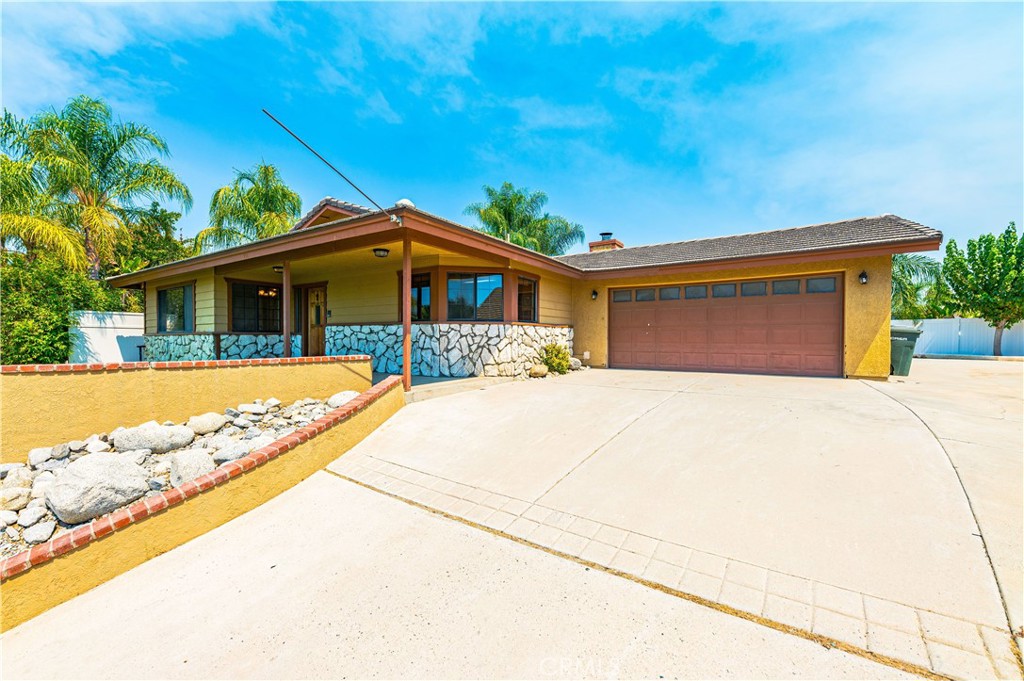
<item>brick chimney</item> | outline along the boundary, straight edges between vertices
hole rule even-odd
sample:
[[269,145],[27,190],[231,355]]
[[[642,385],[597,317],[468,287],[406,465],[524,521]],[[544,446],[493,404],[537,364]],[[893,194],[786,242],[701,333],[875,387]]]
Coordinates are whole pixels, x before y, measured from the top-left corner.
[[589,244],[589,251],[592,252],[615,250],[624,248],[624,244],[618,240],[613,238],[613,232],[600,232],[600,240],[591,242]]

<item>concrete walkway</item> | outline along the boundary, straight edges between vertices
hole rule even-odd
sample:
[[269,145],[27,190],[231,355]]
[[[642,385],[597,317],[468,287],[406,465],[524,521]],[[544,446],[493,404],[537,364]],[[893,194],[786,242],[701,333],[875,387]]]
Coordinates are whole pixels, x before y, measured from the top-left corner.
[[654,678],[909,678],[893,668],[730,616],[437,516],[322,472],[244,516],[52,610],[3,635],[2,678],[127,679],[208,678]]
[[409,406],[330,469],[355,480],[573,556],[628,573],[704,599],[954,676],[1018,678],[1003,603],[968,499],[942,445],[918,417],[869,384],[853,381],[628,371],[590,371],[550,381],[509,384]]

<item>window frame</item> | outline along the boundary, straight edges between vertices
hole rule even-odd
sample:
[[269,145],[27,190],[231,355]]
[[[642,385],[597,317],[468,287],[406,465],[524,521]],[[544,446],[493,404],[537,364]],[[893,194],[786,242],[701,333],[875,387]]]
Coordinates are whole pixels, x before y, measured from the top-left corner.
[[[711,284],[711,299],[718,298],[737,298],[739,294],[737,283],[733,282],[727,282],[723,283]],[[719,287],[732,287],[732,295],[717,295],[716,290],[715,289]]]
[[[227,315],[228,333],[252,335],[282,335],[284,330],[283,317],[284,313],[283,298],[283,282],[272,282],[252,280],[225,278],[227,286]],[[276,288],[279,292],[277,297],[279,308],[278,313],[279,329],[275,331],[255,331],[237,330],[234,323],[234,293],[233,288],[234,284],[260,286]],[[305,310],[303,309],[302,316],[302,325],[305,326],[306,322]],[[301,297],[303,307],[305,309],[306,299],[305,292]],[[259,326],[259,311],[257,306],[257,329]],[[292,328],[291,333],[302,332]],[[293,285],[293,297],[296,289]],[[293,324],[295,322],[293,310]]]
[[[768,296],[768,281],[746,281],[744,282],[740,282],[739,287],[739,293],[740,297],[763,297]],[[745,289],[747,286],[761,285],[763,288],[762,292],[756,293],[747,293]]]
[[[628,303],[633,302],[633,289],[613,289],[611,293],[611,302],[615,304]],[[621,294],[625,294],[627,298],[621,299],[615,299]]]
[[[483,271],[447,270],[445,274],[445,302],[446,320],[453,322],[464,322],[495,323],[504,322],[506,314],[506,297],[507,293],[506,278],[503,272]],[[501,281],[501,299],[500,316],[496,318],[490,318],[484,319],[479,317],[478,287],[480,278],[498,276]],[[451,289],[450,282],[453,277],[472,277],[473,281],[473,317],[452,317],[451,312]]]
[[[709,284],[685,284],[683,287],[683,300],[705,300],[709,299]],[[699,296],[690,296],[689,293],[691,289],[701,289],[705,295]]]
[[[156,303],[156,315],[155,333],[159,335],[179,335],[192,334],[196,333],[196,280],[191,280],[155,287]],[[187,287],[191,287],[192,293],[192,312],[191,316],[192,322],[192,330],[170,331],[161,331],[161,317],[160,294],[164,291]]]
[[[807,294],[833,294],[838,292],[839,288],[838,275],[827,275],[825,276],[805,277],[804,289]],[[810,282],[818,280],[832,280],[832,286],[831,290],[823,291],[811,291]]]
[[[516,297],[515,301],[516,309],[516,321],[526,323],[539,323],[539,278],[534,277],[521,274],[516,275]],[[533,319],[523,319],[521,313],[521,288],[520,283],[525,280],[532,283],[533,287]]]
[[[659,287],[658,292],[658,301],[676,301],[680,300],[683,292],[682,286],[665,286],[663,287]],[[676,291],[673,297],[672,295],[666,296],[665,291],[672,291]]]
[[[657,295],[657,287],[642,287],[640,288],[636,288],[634,294],[634,302],[654,302],[658,300]],[[645,297],[641,300],[640,296],[641,292],[645,293]],[[650,296],[650,298],[646,297],[648,291]]]
[[[802,279],[797,278],[795,279],[778,279],[772,281],[771,294],[772,296],[795,295],[800,295],[804,287],[801,285]],[[797,284],[797,291],[784,291],[780,292],[776,290],[776,285],[786,283],[795,283]]]

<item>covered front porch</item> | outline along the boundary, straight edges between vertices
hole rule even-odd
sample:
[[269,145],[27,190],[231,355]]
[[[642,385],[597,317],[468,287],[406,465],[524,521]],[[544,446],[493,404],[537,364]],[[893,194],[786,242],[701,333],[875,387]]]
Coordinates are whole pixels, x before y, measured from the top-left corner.
[[542,347],[552,342],[572,349],[573,270],[537,254],[413,209],[398,208],[394,220],[380,213],[342,219],[247,245],[204,255],[117,279],[117,285],[130,285],[134,276],[146,290],[146,359],[168,361],[360,354],[372,355],[375,371],[402,374],[408,389],[412,376],[524,376],[539,358]]

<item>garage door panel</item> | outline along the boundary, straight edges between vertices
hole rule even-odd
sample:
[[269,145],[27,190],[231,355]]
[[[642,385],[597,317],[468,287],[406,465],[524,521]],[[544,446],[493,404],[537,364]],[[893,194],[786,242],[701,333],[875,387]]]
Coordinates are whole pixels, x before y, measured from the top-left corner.
[[833,376],[840,375],[842,368],[842,293],[775,295],[769,283],[767,296],[643,301],[612,303],[609,326],[609,361],[612,366],[623,367],[771,373]]

